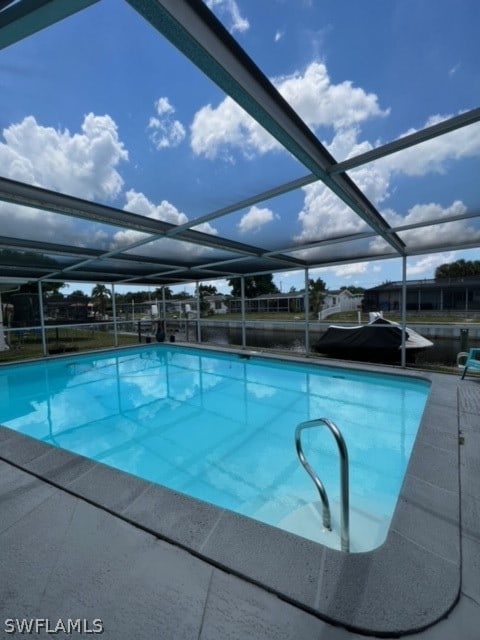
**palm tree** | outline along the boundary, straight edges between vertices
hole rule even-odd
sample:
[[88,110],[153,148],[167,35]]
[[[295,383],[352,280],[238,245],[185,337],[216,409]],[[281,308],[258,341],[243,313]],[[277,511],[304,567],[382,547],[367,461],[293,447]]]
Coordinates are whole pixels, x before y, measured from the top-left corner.
[[97,284],[92,290],[91,297],[95,305],[99,311],[101,316],[104,317],[106,314],[106,305],[107,301],[111,298],[111,293],[105,285]]

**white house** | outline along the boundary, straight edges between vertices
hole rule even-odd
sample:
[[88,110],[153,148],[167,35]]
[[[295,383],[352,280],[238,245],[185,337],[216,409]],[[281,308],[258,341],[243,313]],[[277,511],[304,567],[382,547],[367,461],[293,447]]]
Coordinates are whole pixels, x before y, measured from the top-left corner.
[[352,293],[347,289],[342,290],[327,291],[321,310],[318,315],[318,319],[322,320],[335,313],[360,310],[363,298],[363,293],[357,294]]
[[225,314],[229,311],[228,307],[226,303],[226,299],[224,295],[217,295],[205,296],[204,300],[209,304],[209,311],[215,314]]

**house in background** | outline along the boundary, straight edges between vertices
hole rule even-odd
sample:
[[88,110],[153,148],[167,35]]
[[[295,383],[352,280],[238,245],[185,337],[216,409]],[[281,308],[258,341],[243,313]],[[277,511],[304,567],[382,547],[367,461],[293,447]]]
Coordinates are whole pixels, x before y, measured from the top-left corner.
[[228,303],[228,299],[225,295],[219,294],[217,295],[205,296],[204,300],[209,306],[209,313],[218,314],[226,314],[229,310]]
[[[304,307],[304,292],[296,292],[267,294],[252,298],[245,298],[245,309],[246,313],[273,313],[284,312],[303,313]],[[241,313],[241,298],[231,298],[228,302],[230,313]]]
[[[408,312],[443,312],[447,311],[466,312],[480,312],[480,276],[455,279],[407,281],[407,292],[406,307]],[[402,282],[389,282],[364,291],[363,311],[399,311],[401,308]]]
[[167,314],[179,315],[196,314],[197,303],[197,299],[193,297],[188,298],[174,299],[166,301],[166,308]]
[[[304,314],[305,291],[293,291],[286,293],[280,293],[266,294],[252,298],[245,298],[245,313],[293,313]],[[323,304],[322,310],[319,314],[319,319],[323,319],[334,313],[361,310],[362,306],[363,294],[352,293],[347,289],[326,292]],[[207,315],[221,315],[229,313],[241,314],[241,298],[220,294],[204,296],[202,302],[208,304]],[[167,312],[181,315],[188,312],[194,315],[197,303],[196,298],[168,300],[166,306]],[[201,315],[206,315],[204,308]]]
[[348,289],[328,291],[327,290],[321,310],[318,315],[318,319],[322,320],[333,314],[342,312],[353,311],[360,311],[362,308],[364,294],[359,292],[359,294],[350,292]]

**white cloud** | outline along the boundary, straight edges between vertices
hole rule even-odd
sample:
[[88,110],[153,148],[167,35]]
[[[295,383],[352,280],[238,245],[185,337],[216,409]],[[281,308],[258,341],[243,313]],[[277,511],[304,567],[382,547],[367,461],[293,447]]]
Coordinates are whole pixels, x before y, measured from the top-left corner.
[[274,214],[269,208],[260,208],[253,206],[241,219],[237,226],[241,233],[245,233],[249,231],[258,231],[261,227],[279,217],[274,215]]
[[[128,154],[119,138],[116,124],[110,116],[97,116],[91,113],[84,117],[80,132],[73,133],[39,125],[33,115],[3,130],[4,143],[0,143],[0,174],[9,178],[87,199],[110,200],[118,196],[123,188],[123,180],[116,168],[120,162],[128,159]],[[71,218],[28,207],[19,206],[3,202],[0,206],[2,234],[18,237],[19,229],[23,238],[108,249],[109,244],[108,228],[101,226],[94,232],[82,222]]]
[[184,127],[180,121],[173,118],[175,111],[174,107],[170,103],[167,97],[160,97],[155,104],[157,116],[151,116],[147,129],[150,131],[150,138],[158,150],[165,148],[178,147],[187,135]]
[[241,150],[246,157],[256,153],[264,153],[276,149],[280,151],[281,147],[274,138],[257,123],[234,101],[230,97],[226,97],[216,109],[208,105],[199,110],[195,115],[191,127],[191,145],[193,152],[197,155],[202,155],[211,160],[216,159],[221,152],[226,159],[231,160],[230,150],[236,148]]
[[161,115],[168,114],[172,114],[176,111],[170,103],[167,97],[160,97],[155,104],[156,109],[158,114]]
[[[467,210],[464,204],[460,201],[454,201],[450,207],[445,208],[436,203],[420,204],[414,205],[408,212],[406,216],[401,216],[391,209],[385,210],[384,215],[389,223],[393,226],[406,225],[443,219],[447,220],[452,216],[463,215]],[[401,232],[405,234],[413,233],[418,234],[418,230],[410,230],[412,231]],[[463,224],[465,222],[459,221]]]
[[[156,206],[142,193],[130,189],[126,194],[126,202],[124,206],[124,210],[156,220],[163,221],[178,225],[188,222],[188,217],[169,202],[164,200]],[[189,255],[201,255],[212,251],[207,247],[199,246],[167,238],[133,249],[134,253],[158,257],[160,250],[162,256],[159,260]],[[148,237],[148,235],[134,230],[124,230],[116,233],[113,237],[111,247],[113,249],[127,246]],[[196,230],[215,235],[219,232],[207,222],[197,226]]]
[[227,27],[232,33],[236,31],[240,32],[244,32],[248,30],[250,26],[248,20],[240,15],[240,11],[235,0],[206,0],[206,3],[209,8],[216,11],[220,17],[225,15],[228,21]]
[[29,116],[19,123],[11,125],[2,131],[6,143],[0,143],[0,173],[6,177],[87,199],[111,200],[118,196],[123,186],[123,180],[116,168],[121,161],[128,159],[128,154],[119,138],[116,124],[109,115],[99,116],[89,113],[85,117],[81,126],[81,132],[72,134],[67,130],[62,131],[40,125],[33,116]]
[[331,270],[335,276],[344,278],[348,280],[354,276],[366,273],[368,269],[370,262],[361,262],[359,263],[344,265],[333,266],[327,270]]
[[364,274],[368,271],[370,263],[368,262],[361,262],[342,265],[334,265],[325,267],[321,267],[309,270],[309,275],[311,278],[320,277],[324,278],[325,275],[330,273],[337,277],[341,277],[347,280],[358,275]]
[[[312,62],[303,73],[297,72],[289,76],[278,78],[273,81],[279,91],[313,130],[322,127],[332,127],[336,130],[354,126],[372,117],[386,116],[389,112],[380,110],[376,94],[366,94],[364,89],[353,87],[351,82],[347,81],[336,85],[331,83],[325,64]],[[281,148],[277,141],[228,96],[216,108],[208,104],[195,114],[191,127],[191,145],[194,153],[212,159],[228,149],[237,148],[247,156],[254,154],[262,154]]]
[[332,192],[321,183],[315,183],[304,188],[305,195],[303,208],[297,217],[302,226],[302,232],[293,239],[299,243],[360,232],[368,228],[365,222],[354,213]]
[[274,40],[275,43],[279,41],[283,38],[284,33],[280,31],[278,31],[275,33]]
[[407,260],[407,277],[423,275],[427,277],[431,277],[431,275],[439,265],[446,263],[454,262],[456,259],[456,252],[448,252],[450,253],[445,253],[429,255],[416,260]]
[[[480,155],[480,123],[476,123],[440,136],[386,157],[373,163],[383,170],[387,170],[392,173],[399,172],[411,176],[421,176],[431,173],[445,174],[449,163],[454,160],[476,156]],[[452,117],[451,115],[441,116],[437,115],[429,118],[425,125],[427,127]],[[414,128],[403,133],[400,137],[417,132]]]
[[[325,65],[312,62],[303,73],[275,80],[276,86],[313,130],[326,125],[332,127],[335,133],[328,149],[337,160],[355,156],[372,148],[373,144],[359,139],[361,123],[371,117],[385,116],[389,112],[379,108],[377,97],[347,82],[335,85],[331,83]],[[415,176],[445,172],[452,161],[480,155],[480,123],[441,136],[351,171],[350,176],[376,207],[386,202],[394,189],[392,178],[397,174]],[[197,112],[191,128],[191,142],[194,153],[213,159],[221,152],[231,161],[233,149],[238,149],[247,157],[279,149],[277,142],[257,124],[229,97],[215,108],[209,105]],[[321,184],[306,186],[304,205],[298,216],[301,229],[293,239],[300,243],[367,230],[367,225],[338,198]],[[434,237],[448,241],[448,236],[463,241],[472,233],[475,239],[479,233],[467,223],[458,220],[430,230],[406,232],[402,234],[406,241],[429,245]],[[411,221],[418,221],[426,215],[447,217],[456,212],[448,207],[443,211],[441,206],[427,204],[412,208],[405,218],[399,215],[389,216],[392,224],[407,224]],[[451,116],[434,115],[424,125],[430,126]],[[387,244],[381,239],[371,243],[371,249],[384,250]],[[457,203],[453,208],[463,207],[463,203]],[[401,135],[413,133],[412,128]],[[389,217],[388,209],[384,214]]]
[[448,72],[448,74],[450,77],[454,75],[457,72],[461,65],[462,64],[458,63],[457,64],[450,68]]
[[362,88],[354,87],[349,80],[335,85],[330,80],[326,66],[318,62],[313,62],[306,69],[303,75],[297,73],[273,81],[282,95],[294,108],[309,126],[314,129],[320,126],[327,126],[339,129],[361,123],[369,118],[388,115],[389,110],[382,111],[378,105],[378,98],[374,93],[367,94]]
[[[188,221],[187,216],[179,211],[167,201],[163,201],[158,205],[153,204],[143,193],[137,192],[132,189],[125,194],[126,200],[123,210],[153,219],[168,222],[175,224],[182,224]],[[113,249],[127,246],[148,237],[148,234],[142,233],[131,229],[127,229],[114,234],[111,247]],[[144,246],[149,247],[148,251],[152,251],[152,247],[148,245]],[[142,250],[135,250],[139,252]]]
[[[469,242],[480,240],[480,230],[473,227],[468,219],[448,222],[449,217],[464,214],[467,209],[461,201],[455,201],[448,207],[443,207],[437,203],[420,204],[412,207],[406,216],[402,216],[390,209],[383,211],[383,215],[392,226],[405,225],[436,220],[446,220],[435,225],[399,232],[400,236],[408,247],[417,249],[428,248],[434,245],[452,245],[456,243]],[[377,238],[370,243],[371,249],[381,251],[389,245],[381,238]]]
[[125,194],[126,198],[126,202],[123,209],[130,212],[145,216],[152,219],[160,220],[178,225],[186,223],[188,219],[184,213],[180,212],[171,204],[167,201],[163,201],[158,205],[153,205],[143,193],[137,192],[132,189]]
[[[465,157],[480,155],[480,123],[453,132],[351,171],[349,175],[376,207],[389,200],[392,189],[392,179],[395,174],[422,175],[432,172],[444,172],[449,162]],[[299,242],[305,242],[312,238],[326,238],[341,234],[342,228],[346,234],[363,230],[368,227],[322,184],[314,184],[304,188],[305,198],[303,207],[298,216],[302,230],[294,239]],[[478,232],[464,221],[458,221],[431,228],[402,232],[402,238],[408,243],[429,246],[435,240],[448,242],[449,235],[452,241],[465,241],[471,233],[473,239],[478,237]],[[388,208],[380,211],[392,226],[401,225],[439,218],[444,218],[463,213],[466,209],[462,202],[458,201],[445,208],[438,204],[431,203],[415,205],[405,217]],[[328,148],[337,159],[353,157],[372,148],[370,142],[358,140],[360,130],[355,126],[337,132]],[[371,243],[371,249],[383,250],[388,246],[381,238]],[[426,127],[444,118],[437,116],[428,119]]]

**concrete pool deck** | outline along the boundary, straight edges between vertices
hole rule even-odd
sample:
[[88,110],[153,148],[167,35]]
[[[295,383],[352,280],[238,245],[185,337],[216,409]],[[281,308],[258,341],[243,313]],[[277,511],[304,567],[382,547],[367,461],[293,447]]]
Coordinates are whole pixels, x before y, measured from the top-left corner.
[[[432,380],[432,388],[387,541],[381,548],[364,554],[344,554],[241,516],[200,502],[0,427],[0,545],[0,607],[4,618],[101,618],[107,638],[141,637],[184,638],[355,638],[359,633],[391,636],[410,632],[423,638],[477,638],[480,621],[480,380],[447,375],[406,372]],[[355,365],[359,368],[379,371],[384,368]]]

